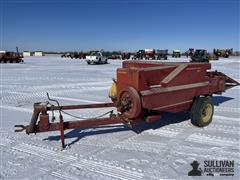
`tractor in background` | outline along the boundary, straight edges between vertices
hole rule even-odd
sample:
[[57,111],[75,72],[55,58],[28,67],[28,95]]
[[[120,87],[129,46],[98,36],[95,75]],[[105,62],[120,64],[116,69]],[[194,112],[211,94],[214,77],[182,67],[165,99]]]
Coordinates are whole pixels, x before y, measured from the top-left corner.
[[145,58],[145,51],[143,50],[139,50],[134,54],[133,59],[135,60],[139,59],[140,60]]
[[23,62],[22,57],[23,59],[23,56],[21,52],[20,54],[17,46],[16,48],[16,52],[6,51],[0,51],[0,63],[18,63]]
[[131,53],[129,52],[122,52],[121,57],[122,60],[129,60],[131,57]]
[[233,48],[229,49],[213,49],[213,54],[214,54],[219,57],[222,57],[227,58],[231,55],[233,54]]
[[207,50],[203,49],[197,49],[191,57],[191,62],[209,62],[209,52],[208,54]]
[[185,53],[186,57],[192,57],[194,53],[194,48],[189,48]]
[[104,55],[109,59],[113,59],[114,60],[123,58],[121,56],[121,52],[119,51],[114,51],[112,52],[106,52],[108,53],[104,52],[103,51],[103,55]]
[[181,56],[181,51],[179,50],[173,50],[172,57],[176,58],[180,58]]
[[213,53],[208,53],[207,50],[203,49],[197,49],[191,57],[191,62],[209,62],[211,60],[218,60],[219,58],[220,57],[215,54]]
[[135,53],[133,57],[134,60],[154,60],[156,58],[155,55],[155,49],[143,49],[145,50],[140,50]]

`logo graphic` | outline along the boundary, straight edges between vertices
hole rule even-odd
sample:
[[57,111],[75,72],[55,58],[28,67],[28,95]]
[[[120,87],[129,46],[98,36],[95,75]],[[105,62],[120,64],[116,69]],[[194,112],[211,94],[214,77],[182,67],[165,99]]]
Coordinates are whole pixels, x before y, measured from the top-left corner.
[[191,163],[192,169],[192,170],[188,172],[188,176],[202,176],[202,172],[201,168],[198,168],[200,164],[199,165],[198,161],[194,161]]

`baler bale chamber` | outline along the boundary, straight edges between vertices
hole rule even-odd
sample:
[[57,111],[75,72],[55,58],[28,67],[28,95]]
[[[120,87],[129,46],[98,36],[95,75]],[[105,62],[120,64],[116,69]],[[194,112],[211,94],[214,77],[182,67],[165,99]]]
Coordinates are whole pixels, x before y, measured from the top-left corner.
[[[208,71],[212,68],[210,63],[189,63],[183,62],[175,63],[171,62],[141,61],[124,61],[121,68],[117,69],[117,80],[114,80],[108,96],[114,101],[110,103],[76,105],[60,106],[58,102],[49,98],[50,101],[55,101],[56,105],[49,103],[35,103],[32,118],[29,125],[16,125],[19,129],[14,130],[18,132],[26,130],[26,134],[60,130],[61,139],[63,148],[65,146],[64,139],[64,130],[68,129],[83,128],[87,128],[110,124],[124,123],[131,127],[136,125],[141,122],[149,123],[161,119],[161,112],[170,112],[174,113],[189,110],[192,124],[201,127],[207,126],[212,120],[214,109],[213,102],[211,96],[214,94],[219,94],[232,87],[239,85],[239,83],[222,73],[215,71]],[[64,121],[62,114],[67,110],[93,108],[112,107],[117,109],[116,115],[111,110],[109,117],[105,117],[91,118],[82,120]],[[59,111],[59,122],[49,122],[49,112]]]

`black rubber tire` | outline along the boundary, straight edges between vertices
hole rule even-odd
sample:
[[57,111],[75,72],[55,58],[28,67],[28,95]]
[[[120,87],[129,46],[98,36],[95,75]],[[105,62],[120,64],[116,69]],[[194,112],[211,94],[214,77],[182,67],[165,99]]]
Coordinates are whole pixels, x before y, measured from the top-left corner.
[[[200,127],[204,127],[208,125],[212,122],[212,119],[214,111],[214,107],[213,102],[211,98],[212,97],[198,97],[194,102],[191,108],[190,114],[191,122],[194,125]],[[208,115],[209,118],[205,119],[205,122],[204,119],[204,112],[207,106],[208,107],[210,106],[212,109],[213,110],[209,112]]]

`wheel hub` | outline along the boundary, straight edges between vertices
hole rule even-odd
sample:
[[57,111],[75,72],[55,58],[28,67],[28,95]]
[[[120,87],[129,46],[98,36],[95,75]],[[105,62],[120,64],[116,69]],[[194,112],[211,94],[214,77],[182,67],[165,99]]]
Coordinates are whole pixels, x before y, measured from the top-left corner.
[[118,111],[119,111],[128,118],[131,119],[135,118],[139,116],[141,112],[141,101],[140,97],[138,93],[135,89],[131,87],[128,87],[121,91],[121,92],[118,98]]
[[213,106],[212,108],[211,104],[208,104],[203,108],[202,113],[203,118],[202,119],[204,123],[205,121],[205,123],[209,121],[211,118],[213,110]]

